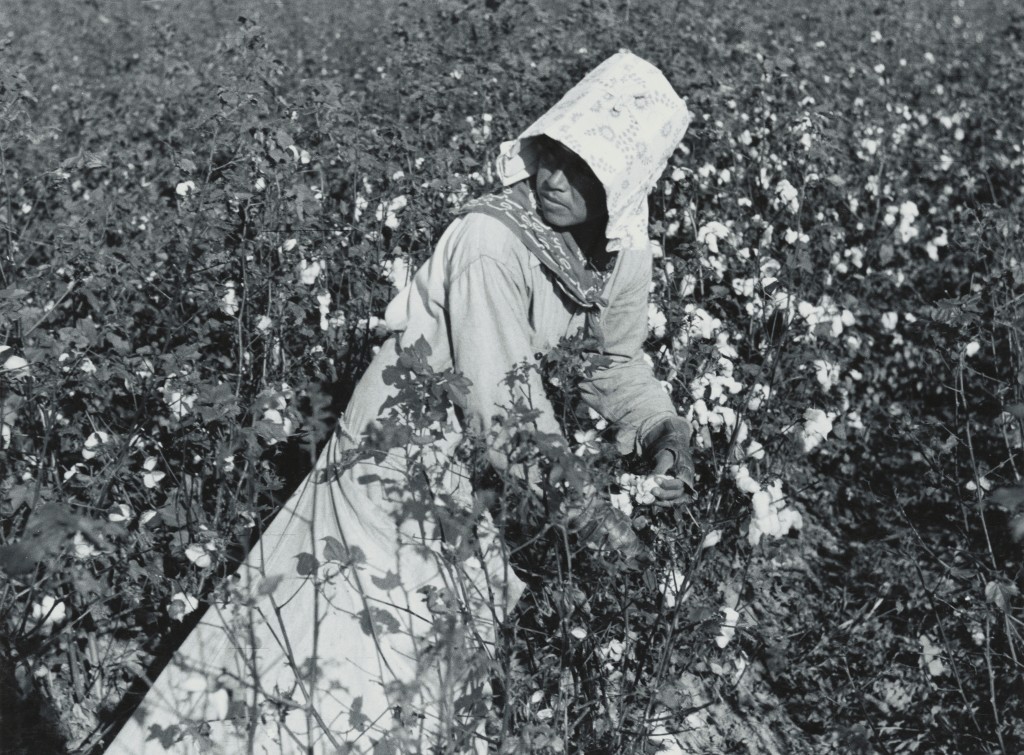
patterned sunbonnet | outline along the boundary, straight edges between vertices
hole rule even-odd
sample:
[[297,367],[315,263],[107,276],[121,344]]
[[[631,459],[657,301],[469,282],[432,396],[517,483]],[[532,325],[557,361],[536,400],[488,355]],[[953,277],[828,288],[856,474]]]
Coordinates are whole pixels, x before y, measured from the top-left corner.
[[647,196],[660,176],[669,158],[680,143],[692,118],[688,108],[659,69],[645,60],[627,51],[621,51],[601,63],[515,139],[502,144],[496,168],[503,186],[510,186],[536,173],[537,156],[532,137],[545,135],[562,143],[582,158],[601,182],[605,190],[609,220],[606,229],[607,251],[614,252],[649,245]]

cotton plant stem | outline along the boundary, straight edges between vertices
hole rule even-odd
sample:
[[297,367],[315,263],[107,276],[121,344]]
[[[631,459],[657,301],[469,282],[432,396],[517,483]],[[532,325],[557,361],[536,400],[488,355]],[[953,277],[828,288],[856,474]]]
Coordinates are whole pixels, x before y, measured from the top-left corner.
[[995,732],[999,741],[1000,747],[1003,753],[1008,752],[1004,739],[1002,731],[1003,726],[1000,715],[995,684],[995,672],[992,665],[991,630],[991,617],[986,614],[985,623],[985,659],[988,676],[989,694],[990,704],[992,708],[995,725]]
[[983,736],[984,732],[977,719],[966,692],[958,667],[953,661],[952,655],[949,651],[950,644],[946,635],[940,612],[935,602],[934,592],[928,585],[923,572],[919,564],[914,561],[913,565],[920,584],[925,592],[930,607],[935,618],[943,648],[946,652],[947,658],[959,692],[964,704],[964,708],[967,712],[978,733]]
[[979,471],[975,455],[970,424],[971,416],[967,406],[963,377],[964,366],[962,355],[956,375],[958,400],[962,402],[964,414],[964,434],[969,454],[973,476],[976,486],[976,497],[981,513],[979,517],[985,538],[992,571],[998,571],[996,559],[984,512],[983,503],[984,491],[981,484],[981,475]]

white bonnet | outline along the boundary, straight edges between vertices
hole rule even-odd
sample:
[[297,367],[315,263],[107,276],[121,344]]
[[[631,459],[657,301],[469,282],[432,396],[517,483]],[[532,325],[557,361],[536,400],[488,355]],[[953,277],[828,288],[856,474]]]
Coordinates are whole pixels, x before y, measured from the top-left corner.
[[602,62],[571,89],[551,108],[514,140],[503,143],[496,165],[499,178],[505,187],[534,174],[537,160],[529,138],[543,134],[564,144],[585,160],[605,188],[608,216],[607,235],[609,251],[646,246],[649,242],[647,233],[648,217],[647,196],[662,173],[669,158],[683,137],[692,117],[684,103],[658,68],[628,51],[621,51]]

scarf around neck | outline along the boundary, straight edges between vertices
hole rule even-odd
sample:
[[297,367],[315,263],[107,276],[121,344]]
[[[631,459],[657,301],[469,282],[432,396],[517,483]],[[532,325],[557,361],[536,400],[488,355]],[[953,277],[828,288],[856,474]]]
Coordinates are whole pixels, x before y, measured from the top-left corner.
[[590,309],[606,306],[607,302],[601,294],[611,273],[611,265],[607,265],[604,270],[598,270],[590,263],[568,231],[558,231],[542,221],[530,180],[521,180],[498,191],[468,202],[459,209],[458,215],[479,212],[500,220],[555,277],[556,282],[563,292],[579,306]]

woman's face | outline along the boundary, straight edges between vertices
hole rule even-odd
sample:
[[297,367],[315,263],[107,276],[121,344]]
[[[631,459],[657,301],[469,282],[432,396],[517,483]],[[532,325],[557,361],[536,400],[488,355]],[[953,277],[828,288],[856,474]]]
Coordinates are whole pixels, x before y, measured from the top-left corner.
[[539,157],[536,179],[536,186],[539,209],[543,218],[548,224],[557,228],[567,228],[606,218],[607,213],[605,195],[602,185],[583,159],[556,140],[542,136],[537,138]]

